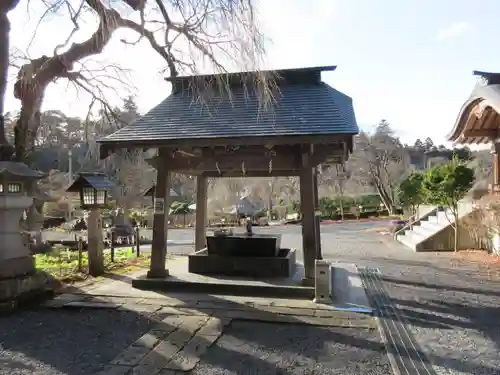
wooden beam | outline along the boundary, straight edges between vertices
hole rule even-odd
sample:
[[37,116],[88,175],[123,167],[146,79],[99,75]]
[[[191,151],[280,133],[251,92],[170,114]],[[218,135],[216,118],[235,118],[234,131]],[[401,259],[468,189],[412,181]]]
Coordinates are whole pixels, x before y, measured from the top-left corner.
[[124,140],[119,140],[115,141],[109,140],[103,140],[98,142],[100,145],[100,158],[103,159],[107,157],[112,153],[120,149],[127,148],[131,149],[140,148],[153,148],[168,147],[172,148],[193,147],[237,146],[264,145],[289,145],[312,144],[330,144],[346,142],[351,142],[355,134],[336,134],[332,135],[307,135],[267,136],[223,138],[174,139],[166,140],[162,139],[136,140],[132,141]]
[[[282,148],[275,151],[275,154],[268,150],[263,149],[243,148],[239,150],[224,153],[220,150],[203,150],[199,156],[184,152],[180,153],[173,150],[163,156],[165,165],[167,165],[170,171],[186,173],[187,174],[198,175],[203,171],[211,172],[240,170],[251,171],[288,170],[298,170],[301,166],[300,148],[295,150]],[[335,164],[340,163],[347,158],[346,152],[346,148],[341,145],[316,145],[308,161],[311,167],[316,166],[321,163],[330,164]],[[155,168],[158,163],[158,157],[146,160],[146,161]],[[271,168],[269,165],[271,161]]]
[[[229,155],[219,156],[215,159],[197,158],[187,158],[167,159],[165,161],[171,170],[187,170],[191,169],[196,170],[211,171],[234,170],[239,169],[247,171],[251,170],[260,171],[265,171],[271,169],[279,169],[283,170],[294,169],[298,167],[295,159],[290,156],[287,157],[280,155],[275,156],[271,158],[263,157],[258,157],[244,158],[228,154]],[[271,168],[268,164],[272,163]]]
[[237,170],[221,171],[221,173],[214,171],[208,171],[202,172],[203,176],[216,178],[235,177],[281,177],[298,176],[300,173],[300,169],[294,169],[292,170],[272,170],[271,172],[262,170],[260,171],[246,171],[245,175],[241,170]]
[[489,138],[494,139],[498,138],[500,135],[498,129],[480,129],[476,130],[473,129],[469,130],[465,130],[463,134],[463,137],[485,137]]
[[342,158],[346,152],[346,148],[341,145],[314,145],[312,153],[310,157],[309,164],[313,167],[323,163],[329,160],[334,160],[338,158]]

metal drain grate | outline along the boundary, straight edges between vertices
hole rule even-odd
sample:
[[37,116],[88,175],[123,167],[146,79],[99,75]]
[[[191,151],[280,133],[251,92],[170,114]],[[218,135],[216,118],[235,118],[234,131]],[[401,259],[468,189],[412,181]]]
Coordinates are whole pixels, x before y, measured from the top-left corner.
[[396,307],[392,302],[382,283],[380,269],[367,267],[360,269],[361,278],[370,301],[377,317],[379,330],[386,347],[389,359],[395,375],[436,375],[432,365],[417,343],[408,329],[403,318],[398,311]]
[[369,274],[377,275],[381,276],[381,272],[379,268],[371,267],[365,267],[360,269],[362,273]]

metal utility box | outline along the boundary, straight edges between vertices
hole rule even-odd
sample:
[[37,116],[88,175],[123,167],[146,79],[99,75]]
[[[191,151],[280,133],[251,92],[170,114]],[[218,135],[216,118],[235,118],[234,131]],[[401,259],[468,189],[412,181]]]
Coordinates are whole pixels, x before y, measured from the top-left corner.
[[330,263],[324,260],[320,260],[316,259],[315,262],[315,294],[314,303],[331,303],[332,300],[331,295],[331,290],[330,286],[331,280],[330,267]]

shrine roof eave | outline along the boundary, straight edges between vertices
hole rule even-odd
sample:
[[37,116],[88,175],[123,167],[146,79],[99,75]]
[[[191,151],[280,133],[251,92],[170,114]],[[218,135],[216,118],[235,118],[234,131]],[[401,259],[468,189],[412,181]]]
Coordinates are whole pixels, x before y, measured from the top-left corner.
[[171,94],[147,113],[134,122],[98,140],[102,159],[115,150],[126,148],[196,147],[269,145],[329,143],[350,138],[359,133],[352,98],[327,84],[321,80],[321,72],[334,69],[334,67],[312,67],[275,71],[280,77],[266,90],[243,83],[246,72],[234,73],[235,81],[222,85],[209,74],[209,84],[200,84],[197,76],[179,78],[177,81],[194,80],[194,83],[173,90]]
[[[450,133],[446,137],[447,141],[457,144],[476,143],[486,143],[489,141],[487,136],[473,135],[475,129],[466,129],[470,115],[474,112],[479,105],[483,105],[486,107],[491,107],[495,112],[500,114],[500,84],[491,84],[493,85],[478,86],[474,89],[469,97],[462,106],[460,110],[454,125]],[[476,124],[477,130],[482,126],[480,118]],[[469,130],[470,135],[465,134],[466,130]],[[484,122],[485,118],[482,119]]]
[[237,137],[223,137],[174,139],[168,140],[163,139],[153,140],[146,137],[142,139],[113,141],[101,140],[99,142],[100,158],[103,159],[107,157],[111,154],[121,149],[140,149],[163,148],[177,148],[182,149],[196,147],[238,146],[287,145],[318,144],[332,144],[345,142],[349,150],[352,150],[353,142],[353,137],[359,133],[351,131],[350,133],[336,134],[293,135],[281,136],[271,136]]

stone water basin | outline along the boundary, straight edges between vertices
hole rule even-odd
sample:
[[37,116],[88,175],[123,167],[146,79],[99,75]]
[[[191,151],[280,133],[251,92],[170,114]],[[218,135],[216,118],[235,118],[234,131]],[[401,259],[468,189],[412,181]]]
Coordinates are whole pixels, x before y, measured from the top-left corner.
[[233,257],[276,257],[280,254],[281,235],[277,234],[256,234],[248,235],[245,233],[240,234],[216,235],[207,236],[207,251],[209,255],[213,255]]

